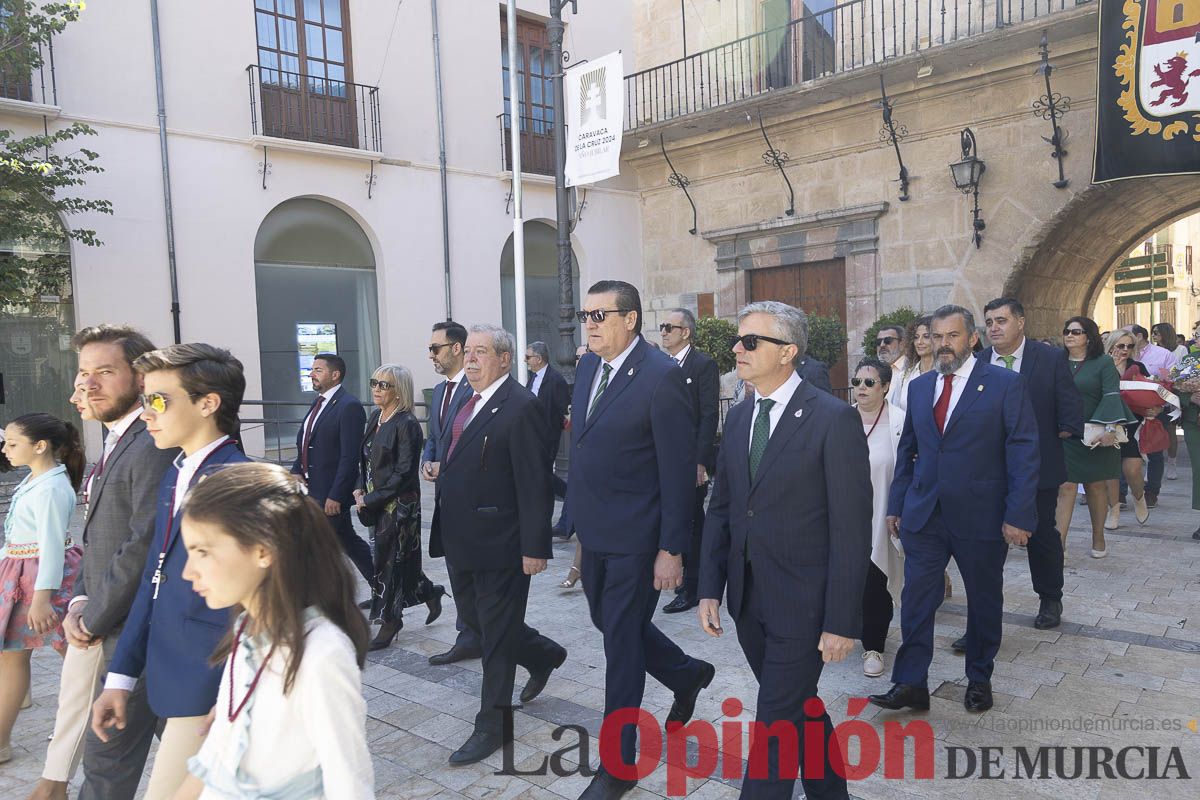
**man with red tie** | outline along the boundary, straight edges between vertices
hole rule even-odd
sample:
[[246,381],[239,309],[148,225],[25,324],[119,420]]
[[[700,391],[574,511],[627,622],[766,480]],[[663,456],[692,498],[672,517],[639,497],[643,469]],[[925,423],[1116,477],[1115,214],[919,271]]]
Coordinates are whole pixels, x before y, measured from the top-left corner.
[[935,350],[935,368],[910,383],[908,411],[896,458],[896,470],[890,494],[887,521],[891,534],[900,538],[906,556],[901,608],[902,645],[898,651],[892,677],[895,686],[883,694],[869,696],[871,702],[886,709],[929,709],[928,669],[932,659],[935,615],[944,597],[943,571],[952,555],[961,570],[969,603],[965,668],[968,684],[963,702],[968,711],[981,712],[992,707],[991,677],[1002,634],[1003,569],[1010,544],[1025,544],[1037,524],[1036,497],[1040,466],[1037,423],[1022,375],[975,357],[972,350],[978,339],[972,312],[960,306],[947,305],[933,313],[931,336]]

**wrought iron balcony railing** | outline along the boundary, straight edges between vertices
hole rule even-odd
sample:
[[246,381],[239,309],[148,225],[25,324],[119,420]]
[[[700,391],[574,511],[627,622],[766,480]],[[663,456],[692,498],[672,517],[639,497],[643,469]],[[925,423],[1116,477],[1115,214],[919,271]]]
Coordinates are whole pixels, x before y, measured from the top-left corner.
[[[521,171],[528,174],[555,175],[554,152],[554,122],[530,117],[519,117],[521,160]],[[511,141],[512,137],[512,118],[510,114],[500,114],[497,118],[500,124],[502,155],[501,162],[505,171],[512,171]]]
[[379,96],[379,88],[253,65],[247,66],[253,134],[375,151],[382,151]]
[[822,11],[810,12],[784,26],[756,33],[625,77],[626,131],[638,128],[893,59],[1073,8],[1093,0],[849,0]]
[[41,65],[32,69],[27,75],[13,75],[0,71],[0,99],[6,99],[52,106],[57,106],[57,97],[53,47],[52,42],[43,47],[40,43],[37,47],[38,57]]

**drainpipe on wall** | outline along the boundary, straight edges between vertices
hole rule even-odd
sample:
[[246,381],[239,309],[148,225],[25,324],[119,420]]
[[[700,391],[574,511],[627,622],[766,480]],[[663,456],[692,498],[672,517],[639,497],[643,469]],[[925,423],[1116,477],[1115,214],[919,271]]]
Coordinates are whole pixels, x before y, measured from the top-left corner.
[[158,0],[150,0],[155,75],[157,99],[157,109],[167,245],[168,264],[169,268],[174,342],[178,344],[181,340],[180,311],[171,187],[168,153],[164,85],[158,7]]
[[440,51],[440,44],[437,0],[431,0],[432,36],[439,149],[439,167],[441,194],[444,271],[444,287],[446,314],[447,320],[452,319],[450,248],[448,198],[446,142]]

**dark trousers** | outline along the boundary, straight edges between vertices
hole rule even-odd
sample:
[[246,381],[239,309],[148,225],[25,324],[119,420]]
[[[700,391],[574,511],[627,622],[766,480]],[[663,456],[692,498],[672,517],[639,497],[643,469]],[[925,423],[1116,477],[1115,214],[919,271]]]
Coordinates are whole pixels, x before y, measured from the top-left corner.
[[476,653],[480,652],[481,645],[478,630],[470,628],[466,622],[462,608],[457,598],[457,589],[455,589],[455,571],[447,558],[446,563],[447,572],[451,583],[451,587],[454,591],[457,611],[456,626],[458,634],[454,645]]
[[[343,504],[341,513],[328,518],[345,552],[368,584],[373,586],[375,574],[371,550],[369,544],[355,533],[350,516],[350,508],[348,504]],[[324,504],[323,498],[319,503]]]
[[1058,489],[1054,487],[1047,489],[1039,489],[1036,496],[1037,527],[1027,542],[1026,549],[1033,588],[1041,600],[1061,600],[1063,596],[1064,574],[1064,556],[1061,539],[1057,528],[1055,519]]
[[901,528],[901,539],[905,553],[905,576],[901,606],[902,644],[898,651],[892,675],[893,682],[927,688],[928,666],[932,662],[935,615],[944,598],[943,574],[951,556],[955,559],[964,581],[968,603],[966,643],[966,677],[972,681],[989,681],[1002,636],[1003,568],[1009,547],[997,531],[994,539],[967,538],[965,531],[951,531],[938,505],[923,528],[913,531]]
[[873,563],[869,564],[868,573],[864,587],[863,606],[863,620],[862,647],[866,651],[884,652],[887,636],[894,613],[893,599],[888,589],[888,576]]
[[[82,761],[84,781],[78,795],[79,800],[133,800],[137,792],[151,744],[159,726],[159,719],[149,707],[145,681],[140,679],[127,699],[126,714],[126,727],[122,730],[112,728],[108,730],[109,742],[102,742],[88,726]],[[114,635],[105,640],[105,659],[110,659],[118,637]]]
[[[778,722],[792,726],[797,735],[795,756],[780,753],[781,739],[776,735],[751,747],[740,797],[755,800],[791,800],[796,776],[790,770],[792,762],[799,766],[805,798],[848,798],[847,781],[832,769],[832,760],[843,761],[828,712],[816,717],[806,717],[803,708],[805,701],[818,696],[818,684],[824,663],[818,648],[820,629],[816,626],[804,637],[783,636],[773,625],[775,615],[789,612],[764,602],[754,584],[751,568],[747,565],[742,605],[736,624],[737,639],[759,684],[756,707],[756,721],[769,726]],[[821,722],[824,730],[823,776],[809,775],[804,768],[806,720]],[[761,755],[754,750],[767,746],[767,773],[761,774]],[[788,769],[780,775],[781,755]]]
[[697,599],[701,557],[702,537],[705,519],[705,509],[704,505],[708,490],[707,483],[696,488],[692,530],[688,550],[684,555],[684,578],[683,589],[686,596],[693,599]]
[[[636,709],[641,708],[647,673],[676,694],[684,693],[700,679],[700,662],[690,657],[651,622],[661,593],[653,587],[656,552],[641,554],[615,554],[596,552],[584,547],[582,554],[582,579],[592,622],[602,632],[606,662],[605,685],[605,717],[620,709]],[[636,726],[628,725],[621,730],[621,754],[624,764],[636,764]]]
[[470,628],[478,631],[481,639],[483,675],[480,708],[475,721],[475,730],[501,734],[503,725],[503,709],[511,707],[516,668],[518,664],[531,672],[551,669],[560,659],[564,648],[525,624],[524,620],[531,578],[518,569],[456,570],[450,575],[459,614]]

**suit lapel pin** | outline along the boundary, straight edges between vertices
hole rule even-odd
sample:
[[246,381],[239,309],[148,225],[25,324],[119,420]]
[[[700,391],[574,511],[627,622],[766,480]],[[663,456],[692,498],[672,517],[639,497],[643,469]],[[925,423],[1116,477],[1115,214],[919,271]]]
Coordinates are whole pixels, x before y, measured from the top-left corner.
[[692,379],[691,378],[687,378],[686,381],[687,384],[691,384],[692,383]]
[[981,384],[977,386],[977,390],[978,392],[982,392],[984,390],[984,386]]
[[794,412],[794,417],[798,419],[802,416],[803,410],[804,409],[799,409]]
[[634,374],[635,370],[631,367],[628,372],[627,375],[631,378]]
[[494,414],[498,412],[499,408],[498,407],[491,409],[491,413]]

